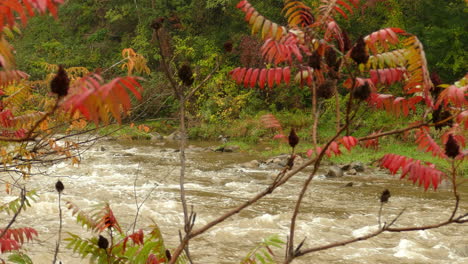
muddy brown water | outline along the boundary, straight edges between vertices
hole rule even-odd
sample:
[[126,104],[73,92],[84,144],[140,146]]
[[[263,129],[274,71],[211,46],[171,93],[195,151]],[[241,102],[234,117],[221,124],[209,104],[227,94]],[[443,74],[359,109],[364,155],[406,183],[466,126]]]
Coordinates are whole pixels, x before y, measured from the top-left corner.
[[[57,197],[54,186],[58,176],[66,186],[62,199],[71,201],[83,208],[90,208],[97,203],[109,202],[123,229],[129,230],[135,214],[134,183],[138,174],[135,191],[140,200],[152,189],[156,187],[142,208],[138,226],[144,229],[154,220],[162,230],[168,248],[176,247],[183,219],[178,191],[179,157],[174,144],[151,142],[120,142],[102,141],[84,154],[84,159],[80,167],[71,167],[67,162],[48,167],[47,176],[33,177],[28,184],[39,191],[40,199],[18,217],[18,223],[35,227],[39,233],[39,240],[27,246],[27,252],[36,263],[51,263],[58,229],[58,218]],[[392,219],[405,207],[407,209],[398,222],[399,226],[431,224],[447,219],[453,207],[453,194],[447,189],[425,191],[380,170],[373,169],[357,175],[331,179],[319,175],[314,180],[305,198],[297,223],[296,242],[306,238],[305,248],[344,240],[370,232],[377,227],[377,215],[379,208],[379,194],[387,187],[393,195],[383,211],[383,222]],[[263,239],[276,233],[285,241],[294,204],[307,173],[300,173],[289,182],[264,199],[202,235],[191,243],[192,254],[196,263],[239,263],[253,247]],[[196,148],[187,150],[187,199],[197,213],[196,228],[234,207],[268,186],[277,171],[270,169],[244,169],[239,164],[259,157],[243,153],[222,153],[208,152]],[[385,234],[372,239],[304,256],[293,263],[382,263],[386,264],[405,263],[448,263],[468,263],[468,224],[450,226],[432,230],[397,234]],[[76,223],[70,212],[65,209],[64,231],[76,233],[88,237],[92,235]],[[63,241],[59,258],[64,264],[89,263],[66,249]],[[462,213],[467,211],[468,187],[460,188]],[[353,187],[342,187],[352,181]]]

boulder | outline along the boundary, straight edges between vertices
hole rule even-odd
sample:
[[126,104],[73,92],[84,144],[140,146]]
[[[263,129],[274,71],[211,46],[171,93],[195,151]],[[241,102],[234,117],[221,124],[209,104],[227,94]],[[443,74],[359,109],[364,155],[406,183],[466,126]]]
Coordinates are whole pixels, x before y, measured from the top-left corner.
[[354,169],[352,169],[346,172],[348,173],[345,174],[350,175],[357,175],[357,171]]
[[232,149],[229,149],[224,146],[221,146],[214,148],[213,151],[218,152],[233,152]]
[[164,139],[174,141],[179,140],[183,139],[182,138],[181,132],[177,131],[176,131],[172,133],[164,138]]
[[159,141],[164,139],[164,137],[160,134],[156,132],[152,132],[148,135],[150,136],[150,140],[153,141]]
[[351,164],[344,164],[346,165],[342,165],[341,168],[342,170],[346,171],[350,169],[351,168]]
[[257,160],[252,160],[252,161],[241,164],[241,167],[246,168],[255,169],[253,168],[258,168],[260,166],[260,162]]
[[338,166],[330,166],[326,175],[326,177],[330,178],[341,177],[343,176],[343,170]]
[[355,169],[358,172],[364,172],[365,168],[364,164],[361,162],[352,162],[350,166],[351,166],[351,169]]
[[451,181],[446,179],[443,179],[439,185],[438,184],[438,189],[450,190],[453,189],[453,185]]
[[231,146],[227,146],[224,148],[224,152],[235,152],[240,150],[240,147],[237,145],[229,145]]
[[350,182],[348,183],[342,187],[352,187],[353,186],[353,182]]

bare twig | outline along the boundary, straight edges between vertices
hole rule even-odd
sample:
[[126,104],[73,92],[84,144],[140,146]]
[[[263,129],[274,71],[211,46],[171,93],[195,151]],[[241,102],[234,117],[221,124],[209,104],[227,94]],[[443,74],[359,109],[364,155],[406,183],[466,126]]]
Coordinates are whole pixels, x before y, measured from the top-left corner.
[[379,210],[378,215],[378,225],[380,229],[381,226],[381,219],[382,211],[384,203],[382,202],[381,201]]
[[135,233],[135,230],[140,211],[145,202],[148,200],[152,193],[158,186],[157,184],[149,191],[141,202],[141,203],[138,202],[138,198],[136,190],[136,186],[140,169],[138,168],[135,178],[133,186],[133,190],[136,208],[136,211],[134,220],[132,224],[132,233]]
[[436,224],[432,225],[420,226],[416,227],[394,228],[391,227],[403,213],[406,210],[402,210],[391,222],[389,225],[384,225],[377,230],[367,235],[362,236],[338,242],[332,243],[327,245],[310,248],[302,250],[296,253],[295,257],[301,256],[315,252],[329,249],[341,246],[344,246],[353,243],[370,239],[379,235],[385,232],[407,232],[414,231],[427,230],[437,228],[455,223],[460,224],[467,223],[468,219],[464,219],[468,214]]
[[61,200],[61,191],[59,191],[58,194],[58,199],[59,217],[59,224],[58,239],[57,239],[55,251],[53,261],[52,263],[55,264],[57,261],[57,257],[59,252],[61,240],[62,227],[63,223],[62,215]]

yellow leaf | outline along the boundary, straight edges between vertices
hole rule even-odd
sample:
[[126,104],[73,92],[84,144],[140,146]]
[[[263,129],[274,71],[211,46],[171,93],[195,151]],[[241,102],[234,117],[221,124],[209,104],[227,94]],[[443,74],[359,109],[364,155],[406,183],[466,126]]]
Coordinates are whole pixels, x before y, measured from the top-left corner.
[[262,39],[263,39],[267,36],[269,35],[271,26],[272,24],[270,20],[266,20],[263,25],[262,32]]
[[265,20],[263,16],[259,15],[256,19],[252,27],[252,34],[256,34],[260,29],[261,28],[264,21]]

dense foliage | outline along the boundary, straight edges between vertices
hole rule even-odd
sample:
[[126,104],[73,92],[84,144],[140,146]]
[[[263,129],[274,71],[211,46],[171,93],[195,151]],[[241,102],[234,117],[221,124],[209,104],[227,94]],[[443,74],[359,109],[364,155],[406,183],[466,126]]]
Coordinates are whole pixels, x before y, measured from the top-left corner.
[[[284,263],[313,252],[345,245],[374,237],[386,232],[403,232],[429,229],[468,222],[466,213],[459,213],[460,196],[457,191],[461,165],[467,158],[465,132],[468,127],[466,57],[462,8],[467,8],[462,1],[445,1],[441,10],[442,15],[450,16],[450,43],[441,40],[445,35],[440,32],[447,24],[431,17],[420,23],[416,13],[438,5],[438,1],[367,1],[351,0],[293,1],[231,1],[227,0],[161,1],[123,1],[3,0],[0,19],[1,107],[0,111],[2,172],[15,177],[1,177],[8,194],[17,194],[18,198],[0,207],[0,212],[11,215],[5,228],[0,230],[0,253],[20,250],[23,244],[36,238],[39,233],[32,227],[16,227],[16,218],[35,198],[35,191],[26,191],[27,181],[39,166],[69,160],[74,164],[79,163],[80,145],[86,142],[72,142],[71,137],[92,122],[97,125],[127,118],[179,117],[181,135],[180,148],[180,191],[184,217],[184,233],[179,233],[180,243],[174,251],[167,250],[158,227],[153,225],[150,231],[136,230],[137,212],[131,235],[123,232],[109,204],[104,205],[91,212],[83,211],[70,201],[67,206],[80,224],[91,232],[92,239],[69,233],[67,247],[84,258],[100,263],[185,263],[191,260],[188,242],[273,192],[306,167],[313,164],[313,170],[301,185],[291,219]],[[359,146],[378,148],[380,139],[390,135],[400,135],[413,130],[417,147],[450,165],[442,168],[426,161],[389,152],[379,159],[379,165],[418,184],[425,189],[436,189],[443,180],[451,181],[455,204],[449,219],[434,225],[402,227],[393,226],[403,212],[388,224],[379,222],[377,230],[363,236],[318,247],[305,247],[305,241],[295,243],[296,222],[304,196],[324,158],[342,155],[345,149],[349,151]],[[318,143],[313,132],[314,147],[307,151],[308,160],[298,168],[293,167],[302,138],[294,127],[286,137],[286,130],[274,114],[264,115],[261,120],[268,129],[279,131],[277,138],[289,143],[291,154],[285,166],[266,189],[208,223],[196,223],[197,212],[189,211],[184,188],[185,166],[186,121],[225,124],[244,115],[253,115],[262,110],[306,110],[311,106],[316,130],[320,111],[325,124],[333,118],[336,131],[329,137],[323,136]],[[263,241],[246,256],[242,263],[274,262],[271,247],[283,248],[283,241],[274,236]],[[400,128],[390,127],[381,120],[370,127],[375,131],[360,130],[359,117],[366,118],[365,109],[381,110],[399,121]],[[59,180],[55,186],[58,195],[60,224],[54,259],[56,263],[61,241],[62,225],[61,195],[65,187]],[[14,43],[17,48],[15,54],[9,42],[19,30],[19,22],[30,25]],[[10,256],[10,262],[30,263],[28,256],[18,253]],[[381,209],[391,196],[386,189],[380,197]],[[438,74],[430,73],[432,64],[442,77],[454,84],[444,85]],[[425,40],[434,51],[427,56],[423,47]],[[132,102],[144,98],[144,102],[132,111]],[[146,75],[143,95],[142,79],[131,74]],[[31,18],[48,13],[53,15],[45,19]],[[59,11],[64,20],[54,20]],[[421,40],[411,30],[422,32]],[[251,34],[244,34],[246,23]],[[329,118],[334,109],[337,116]]]
[[[180,61],[194,64],[199,75],[205,73],[214,65],[215,58],[223,52],[223,43],[230,40],[233,44],[233,53],[225,60],[219,73],[193,100],[189,108],[192,121],[221,122],[226,119],[255,114],[259,110],[278,110],[310,107],[310,90],[293,88],[270,91],[260,91],[240,90],[227,80],[226,73],[237,66],[254,67],[262,64],[262,58],[251,48],[261,44],[257,38],[248,36],[241,14],[235,11],[236,1],[228,0],[219,1],[207,0],[173,1],[151,0],[129,1],[118,0],[108,1],[78,1],[70,0],[60,7],[61,21],[57,21],[52,18],[34,18],[15,44],[18,54],[18,65],[35,79],[46,75],[44,64],[62,64],[67,67],[82,66],[92,71],[97,68],[108,68],[120,59],[120,50],[131,47],[146,58],[151,69],[157,70],[159,66],[159,53],[152,43],[152,31],[149,26],[152,20],[159,17],[166,18],[163,24],[173,46],[172,54],[176,55]],[[438,71],[444,83],[451,83],[463,76],[468,56],[465,47],[468,42],[464,17],[465,4],[463,0],[393,1],[366,1],[357,12],[349,15],[349,19],[337,18],[342,28],[348,32],[352,41],[356,40],[362,33],[367,34],[385,27],[398,27],[419,37],[425,48],[431,71]],[[175,113],[175,100],[154,96],[148,102],[152,106],[137,108],[146,109],[145,113],[136,114],[137,118],[168,117]],[[262,15],[275,22],[285,24],[286,20],[281,14],[283,1],[256,1],[250,1]],[[170,94],[160,82],[161,77],[156,70],[146,79],[147,94]],[[116,67],[110,70],[107,74],[124,73]],[[320,1],[305,1],[315,6]],[[226,104],[233,101],[237,102],[234,107]],[[438,13],[430,12],[436,8]]]

